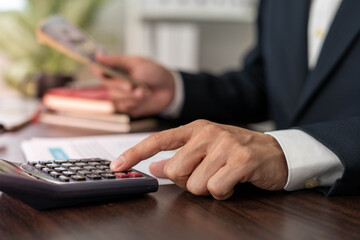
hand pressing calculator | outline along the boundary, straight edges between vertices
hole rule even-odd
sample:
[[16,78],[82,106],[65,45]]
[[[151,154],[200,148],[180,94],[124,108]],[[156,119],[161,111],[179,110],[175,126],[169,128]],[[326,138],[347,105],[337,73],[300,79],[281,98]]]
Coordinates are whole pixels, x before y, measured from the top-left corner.
[[55,160],[31,162],[17,164],[0,159],[0,190],[20,200],[37,209],[47,209],[94,202],[105,201],[127,198],[133,196],[157,191],[158,187],[158,183],[156,179],[143,173],[131,169],[127,171],[117,172],[110,171],[110,161],[98,158],[81,159]]

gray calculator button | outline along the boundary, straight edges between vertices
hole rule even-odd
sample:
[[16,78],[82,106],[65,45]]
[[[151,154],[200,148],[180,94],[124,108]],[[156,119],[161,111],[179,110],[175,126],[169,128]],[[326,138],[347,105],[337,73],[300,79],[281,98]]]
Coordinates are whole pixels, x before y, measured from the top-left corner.
[[34,167],[37,169],[42,170],[40,169],[47,167],[44,165],[40,164],[36,164]]
[[86,175],[86,177],[93,180],[97,180],[101,179],[101,176],[97,174],[90,174]]
[[71,178],[72,180],[79,181],[84,181],[87,179],[83,176],[77,175],[72,175]]
[[83,166],[83,169],[88,170],[93,170],[97,168],[93,166],[92,166]]
[[61,176],[60,175],[58,179],[61,181],[65,182],[69,182],[70,178],[62,175]]
[[48,160],[42,160],[38,162],[41,164],[49,164],[53,162],[49,160]]
[[62,172],[67,170],[67,169],[63,167],[60,167],[52,169],[58,172]]
[[65,171],[61,173],[64,175],[67,176],[75,175],[77,173],[70,171]]
[[61,166],[67,168],[75,166],[74,164],[70,163],[62,163]]
[[117,177],[113,174],[111,173],[107,173],[100,175],[104,178],[109,179],[113,179]]
[[84,175],[91,174],[92,172],[88,170],[80,170],[82,171],[78,171],[77,174]]
[[46,173],[48,174],[48,173],[52,171],[52,169],[48,168],[44,167],[46,168],[42,168],[41,170]]
[[88,162],[88,165],[93,166],[101,165],[101,163],[99,162]]
[[106,173],[106,172],[100,169],[94,169],[96,170],[92,170],[92,173],[98,174],[102,174]]
[[81,162],[76,162],[75,165],[77,166],[84,167],[82,166],[87,166],[87,163]]
[[99,158],[88,158],[86,159],[82,159],[83,162],[94,162],[102,160]]
[[70,172],[71,171],[75,171],[75,172],[83,169],[80,167],[75,166],[73,167],[69,167]]
[[58,164],[65,163],[68,161],[66,160],[54,160],[54,163]]
[[69,159],[68,162],[71,163],[77,163],[82,161],[79,159]]
[[102,170],[109,169],[109,166],[103,165],[97,165],[99,166],[95,166],[99,169],[104,169]]
[[59,165],[54,163],[49,163],[51,164],[47,164],[45,165],[49,168],[54,168],[61,167]]
[[57,172],[53,171],[54,172],[50,172],[50,176],[57,178],[60,176],[61,176],[61,174]]
[[104,160],[100,162],[104,165],[105,165],[109,166],[111,163],[111,161]]

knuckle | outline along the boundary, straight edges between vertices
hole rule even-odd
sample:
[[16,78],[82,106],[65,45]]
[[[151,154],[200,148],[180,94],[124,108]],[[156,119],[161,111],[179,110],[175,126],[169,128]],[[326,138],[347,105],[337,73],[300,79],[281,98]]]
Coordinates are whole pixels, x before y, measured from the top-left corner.
[[207,188],[209,192],[210,192],[213,197],[219,200],[227,199],[226,198],[228,192],[225,189],[223,185],[217,181],[211,179],[208,181]]
[[244,175],[248,175],[257,164],[254,150],[248,147],[241,147],[235,152],[234,156],[237,156],[228,161],[228,163],[229,167],[240,171],[241,169],[241,174]]
[[148,140],[150,143],[158,145],[158,143],[162,143],[159,146],[159,150],[162,151],[168,150],[169,144],[170,144],[169,141],[162,141],[162,139],[164,136],[164,132],[159,132],[151,134]]
[[221,130],[221,128],[216,125],[212,123],[209,123],[205,125],[202,129],[201,133],[204,137],[209,136],[209,137],[214,135],[218,135]]
[[244,146],[240,148],[240,154],[242,155],[240,155],[242,159],[245,163],[249,163],[250,162],[254,159],[255,153],[255,152],[252,148],[245,146]]
[[165,175],[171,180],[175,182],[179,177],[177,172],[174,167],[172,167],[170,163],[169,163],[165,165],[164,170]]
[[232,145],[237,144],[237,142],[235,138],[232,134],[227,131],[223,131],[219,133],[220,144],[224,144],[226,147],[226,145],[230,146],[228,145],[234,146]]
[[162,137],[163,133],[161,132],[155,132],[157,133],[153,133],[149,136],[149,140],[153,142],[158,142]]
[[187,181],[186,186],[187,190],[193,194],[196,195],[205,195],[207,192],[206,186],[201,186],[201,184],[197,182],[192,181],[191,178]]
[[202,119],[197,119],[199,120],[196,120],[189,124],[191,124],[197,126],[202,126],[206,125],[210,123],[210,121]]

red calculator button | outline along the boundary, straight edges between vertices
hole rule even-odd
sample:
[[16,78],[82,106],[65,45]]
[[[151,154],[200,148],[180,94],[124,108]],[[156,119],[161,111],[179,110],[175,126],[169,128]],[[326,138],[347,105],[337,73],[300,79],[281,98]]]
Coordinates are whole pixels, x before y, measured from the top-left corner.
[[116,172],[118,173],[114,173],[116,177],[121,178],[128,178],[129,176],[129,174],[121,172]]
[[134,171],[129,171],[128,174],[130,177],[142,177],[143,176],[140,172]]

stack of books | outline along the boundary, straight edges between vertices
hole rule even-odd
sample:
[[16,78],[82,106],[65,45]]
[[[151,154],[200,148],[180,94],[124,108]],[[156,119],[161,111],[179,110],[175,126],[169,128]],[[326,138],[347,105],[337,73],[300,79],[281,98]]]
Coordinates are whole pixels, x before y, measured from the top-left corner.
[[133,120],[126,114],[117,113],[113,101],[108,97],[106,89],[101,87],[88,87],[74,88],[65,87],[50,89],[43,97],[43,104],[46,109],[39,115],[39,121],[44,123],[51,124],[74,127],[100,130],[112,132],[132,132],[148,130],[155,127],[158,122],[154,119],[145,119]]

